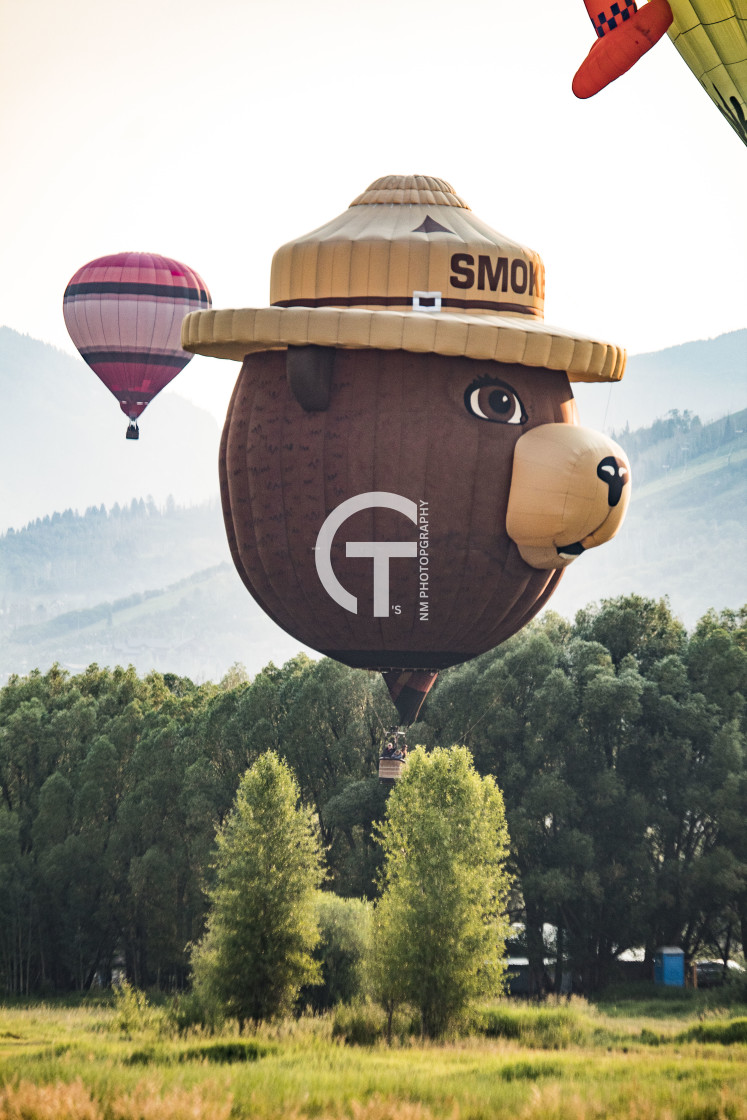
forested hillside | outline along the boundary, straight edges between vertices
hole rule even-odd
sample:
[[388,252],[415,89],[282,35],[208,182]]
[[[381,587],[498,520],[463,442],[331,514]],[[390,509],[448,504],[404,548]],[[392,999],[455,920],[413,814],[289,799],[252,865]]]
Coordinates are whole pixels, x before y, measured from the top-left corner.
[[69,607],[92,606],[97,600],[118,598],[148,589],[160,588],[230,559],[222,518],[217,500],[198,507],[179,507],[171,499],[160,509],[151,498],[131,501],[128,506],[90,507],[80,514],[70,509],[35,519],[19,531],[10,530],[1,537],[0,595],[33,597],[36,607],[48,608],[54,601]]
[[233,662],[242,661],[255,673],[272,658],[285,660],[301,647],[271,623],[246,592],[230,560],[221,514],[216,502],[184,509],[170,502],[160,511],[152,501],[133,501],[128,507],[91,507],[82,516],[70,510],[37,520],[18,532],[10,531],[0,538],[0,679],[58,662],[75,671],[95,662],[104,665],[133,664],[146,673],[150,668],[190,675],[198,680],[220,679]]
[[[203,930],[216,826],[225,819],[244,771],[267,749],[275,750],[294,769],[303,799],[314,811],[331,873],[327,886],[342,896],[373,896],[380,857],[373,824],[383,815],[386,794],[376,775],[376,755],[394,711],[379,676],[300,656],[280,668],[270,665],[249,683],[234,672],[219,685],[198,686],[174,674],[139,676],[132,670],[90,668],[71,677],[58,669],[13,679],[0,691],[0,986],[13,994],[84,989],[122,960],[134,984],[183,984],[188,976],[188,946]],[[689,636],[663,603],[632,597],[582,612],[573,627],[553,614],[533,624],[499,648],[440,676],[409,739],[429,746],[467,744],[480,773],[494,775],[504,794],[515,882],[510,917],[526,926],[525,950],[538,977],[553,951],[570,961],[578,985],[589,992],[614,975],[616,957],[625,949],[680,944],[688,956],[732,957],[747,940],[747,773],[743,748],[747,689],[747,614],[707,615]],[[554,945],[542,941],[547,924],[559,930]]]

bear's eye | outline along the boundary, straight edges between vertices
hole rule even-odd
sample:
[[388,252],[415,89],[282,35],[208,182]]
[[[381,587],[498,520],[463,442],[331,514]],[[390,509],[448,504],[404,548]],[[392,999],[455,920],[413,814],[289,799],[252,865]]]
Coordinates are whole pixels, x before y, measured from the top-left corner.
[[484,377],[473,382],[465,391],[464,400],[468,412],[483,420],[499,423],[516,425],[526,423],[527,417],[520,399],[514,390],[508,385],[494,378]]

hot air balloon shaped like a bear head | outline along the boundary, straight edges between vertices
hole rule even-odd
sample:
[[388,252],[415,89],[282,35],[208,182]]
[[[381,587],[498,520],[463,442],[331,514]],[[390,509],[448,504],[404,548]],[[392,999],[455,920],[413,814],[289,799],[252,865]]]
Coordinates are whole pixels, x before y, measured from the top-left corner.
[[470,659],[507,639],[531,619],[549,598],[566,566],[615,535],[624,517],[630,493],[630,468],[622,448],[605,436],[579,425],[570,381],[619,381],[626,357],[620,348],[544,324],[544,267],[538,254],[503,237],[477,218],[446,182],[426,176],[392,176],[377,180],[334,221],[278,250],[273,260],[269,309],[192,312],[183,322],[182,345],[188,351],[243,361],[221,439],[220,472],[224,517],[234,562],[246,586],[267,614],[296,639],[350,666],[383,670],[402,723],[413,720],[439,669]]

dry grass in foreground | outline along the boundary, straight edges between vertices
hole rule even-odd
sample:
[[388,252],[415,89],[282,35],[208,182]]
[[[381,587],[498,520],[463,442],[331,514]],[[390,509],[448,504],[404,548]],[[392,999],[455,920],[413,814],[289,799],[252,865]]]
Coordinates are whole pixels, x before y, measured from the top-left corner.
[[97,1101],[81,1079],[77,1079],[70,1083],[59,1082],[49,1085],[36,1085],[28,1081],[21,1081],[17,1087],[8,1086],[0,1091],[0,1120],[228,1120],[231,1114],[232,1098],[219,1100],[204,1089],[185,1090],[177,1088],[162,1094],[146,1084],[139,1085],[133,1093],[117,1094],[106,1104]]
[[676,1009],[670,1000],[655,1004],[618,1001],[604,1010],[574,1000],[571,1004],[538,1007],[506,1001],[483,1009],[471,1032],[441,1045],[405,1035],[388,1048],[376,1034],[364,1007],[321,1017],[304,1016],[241,1035],[234,1023],[216,1034],[168,1031],[164,1017],[144,1005],[142,1015],[126,1018],[112,1006],[0,1005],[0,1120],[351,1120],[747,1120],[747,1019],[744,1005],[716,1007],[685,1000]]
[[[232,1115],[250,1117],[246,1111],[234,1112],[232,1098],[220,1100],[204,1089],[174,1089],[162,1095],[152,1087],[140,1085],[133,1094],[119,1094],[106,1104],[97,1101],[79,1078],[72,1082],[39,1086],[27,1081],[0,1090],[0,1120],[228,1120]],[[681,1120],[692,1117],[714,1120],[746,1120],[747,1100],[727,1090],[720,1091],[717,1100],[707,1101],[696,1096],[687,1107],[661,1107],[656,1102],[639,1099],[628,1100],[623,1108],[611,1113],[608,1105],[575,1092],[567,1093],[557,1084],[541,1087],[533,1086],[528,1101],[517,1115],[517,1120]],[[436,1120],[436,1114],[421,1103],[374,1098],[363,1104],[352,1101],[348,1107],[321,1114],[313,1113],[314,1120]],[[309,1114],[295,1110],[283,1114],[286,1120],[312,1120]],[[459,1105],[454,1103],[446,1120],[460,1120],[462,1114]]]

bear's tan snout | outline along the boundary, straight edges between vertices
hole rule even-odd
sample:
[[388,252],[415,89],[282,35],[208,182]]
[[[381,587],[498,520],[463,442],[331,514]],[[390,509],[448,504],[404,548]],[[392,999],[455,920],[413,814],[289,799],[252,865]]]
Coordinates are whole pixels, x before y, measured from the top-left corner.
[[515,448],[506,524],[507,531],[526,563],[540,570],[566,567],[583,552],[613,538],[623,522],[630,497],[630,465],[621,447],[604,434],[577,425],[547,424],[530,430],[519,439]]

